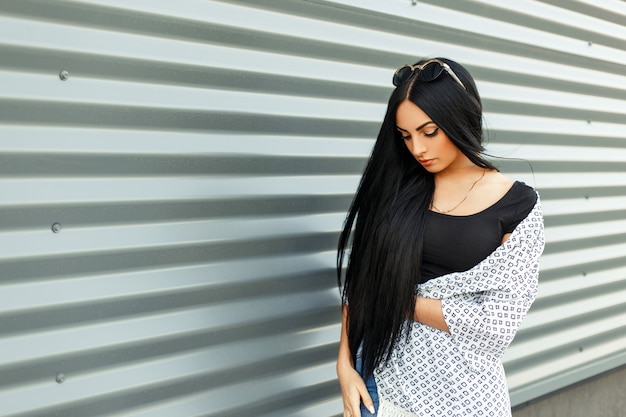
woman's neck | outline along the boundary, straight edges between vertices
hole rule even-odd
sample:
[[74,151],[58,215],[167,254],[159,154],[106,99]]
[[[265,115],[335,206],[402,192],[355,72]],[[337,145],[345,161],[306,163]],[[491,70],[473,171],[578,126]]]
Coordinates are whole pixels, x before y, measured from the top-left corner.
[[453,167],[451,166],[440,172],[434,174],[435,185],[442,183],[447,183],[451,182],[458,183],[473,181],[477,175],[481,175],[484,171],[484,169],[476,165],[468,159],[464,164]]

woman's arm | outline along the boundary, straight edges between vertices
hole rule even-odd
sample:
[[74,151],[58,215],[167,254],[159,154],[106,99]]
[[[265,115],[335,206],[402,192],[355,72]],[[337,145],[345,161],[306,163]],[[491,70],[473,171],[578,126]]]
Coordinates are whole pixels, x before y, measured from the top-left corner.
[[348,306],[343,304],[342,315],[342,322],[338,356],[337,363],[338,373],[340,368],[347,368],[354,369],[354,364],[352,360],[352,356],[349,348],[347,332],[347,318]]
[[440,299],[434,299],[421,297],[417,297],[415,308],[414,320],[418,322],[440,330],[445,332],[450,333],[448,326],[444,318],[442,307],[442,303]]
[[363,379],[355,369],[351,353],[348,342],[347,329],[347,319],[348,305],[343,305],[341,333],[337,363],[337,373],[342,393],[342,397],[344,405],[344,416],[360,417],[360,406],[361,400],[371,413],[375,415],[374,405]]

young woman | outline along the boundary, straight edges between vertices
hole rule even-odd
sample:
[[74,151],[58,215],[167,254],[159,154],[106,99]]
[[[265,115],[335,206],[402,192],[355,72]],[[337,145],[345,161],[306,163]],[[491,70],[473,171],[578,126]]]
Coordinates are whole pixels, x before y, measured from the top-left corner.
[[[501,358],[537,293],[538,259],[544,248],[542,215],[537,194],[530,186],[506,178],[482,154],[482,106],[474,81],[465,68],[450,59],[438,58],[403,66],[394,75],[394,89],[373,151],[350,209],[339,241],[338,264],[339,283],[343,286],[343,321],[337,367],[344,405],[344,417],[475,416],[511,416],[510,403]],[[344,260],[348,251],[349,257],[343,280]]]

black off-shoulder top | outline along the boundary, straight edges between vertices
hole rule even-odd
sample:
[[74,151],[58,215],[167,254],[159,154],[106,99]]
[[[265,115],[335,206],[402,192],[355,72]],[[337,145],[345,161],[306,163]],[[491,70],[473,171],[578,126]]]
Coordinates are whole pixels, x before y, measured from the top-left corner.
[[537,195],[534,189],[521,182],[515,182],[506,194],[498,201],[484,210],[474,214],[463,216],[448,215],[431,211],[427,213],[423,250],[420,283],[430,279],[453,272],[461,272],[472,268],[494,251],[500,245],[504,235],[512,232],[515,228],[531,211],[537,200]]

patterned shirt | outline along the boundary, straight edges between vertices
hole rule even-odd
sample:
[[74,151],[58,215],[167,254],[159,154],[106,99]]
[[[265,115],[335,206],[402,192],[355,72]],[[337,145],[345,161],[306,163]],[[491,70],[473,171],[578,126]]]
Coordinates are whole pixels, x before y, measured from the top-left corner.
[[450,273],[430,280],[418,286],[417,295],[421,297],[441,299],[444,317],[450,333],[410,320],[404,324],[410,328],[410,337],[405,337],[397,343],[389,362],[376,370],[375,377],[380,400],[378,417],[429,417],[434,416],[457,417],[482,416],[506,417],[511,415],[510,401],[501,359],[536,296],[538,287],[538,259],[544,249],[543,218],[539,199],[526,217],[515,229],[509,239],[477,265],[467,271]]

